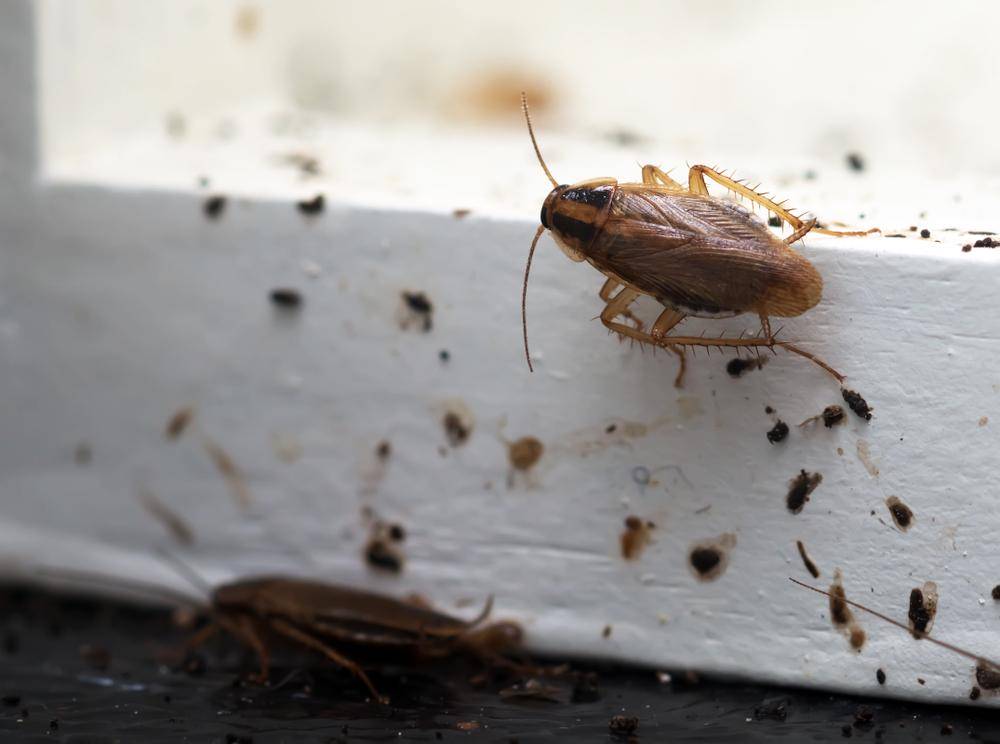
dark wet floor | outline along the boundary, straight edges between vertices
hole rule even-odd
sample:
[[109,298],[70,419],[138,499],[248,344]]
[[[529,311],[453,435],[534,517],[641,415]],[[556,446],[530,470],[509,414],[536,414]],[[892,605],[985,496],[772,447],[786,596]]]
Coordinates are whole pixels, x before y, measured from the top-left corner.
[[225,639],[208,643],[203,652],[181,663],[176,651],[190,634],[175,627],[169,613],[15,588],[0,589],[0,670],[0,737],[1,741],[134,742],[186,741],[227,743],[396,741],[627,742],[630,734],[612,732],[608,726],[614,715],[637,719],[632,742],[705,742],[840,741],[847,737],[873,741],[1000,741],[1000,712],[971,708],[940,708],[795,690],[692,680],[661,682],[652,671],[580,667],[598,674],[595,691],[592,678],[556,682],[544,693],[557,701],[504,698],[518,680],[498,671],[487,673],[475,662],[438,663],[429,667],[381,666],[372,671],[373,680],[392,701],[389,706],[374,706],[352,677],[307,657],[277,657],[271,685],[265,688],[242,681],[254,663],[236,644]]

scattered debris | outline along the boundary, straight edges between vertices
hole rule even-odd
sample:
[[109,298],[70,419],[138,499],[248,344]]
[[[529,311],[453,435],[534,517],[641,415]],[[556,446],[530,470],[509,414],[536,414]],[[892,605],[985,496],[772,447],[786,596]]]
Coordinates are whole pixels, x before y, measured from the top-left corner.
[[736,536],[732,533],[725,533],[715,538],[696,543],[689,548],[688,559],[689,564],[696,578],[705,582],[717,580],[724,572],[728,564],[729,551],[736,545]]
[[138,499],[147,512],[160,522],[180,545],[191,546],[195,541],[194,532],[185,520],[178,514],[171,509],[152,492],[147,490],[141,490],[138,495]]
[[855,414],[869,422],[872,417],[872,409],[864,398],[858,393],[849,389],[843,388],[841,392],[844,400]]
[[761,369],[767,361],[765,357],[749,358],[735,357],[728,362],[726,366],[726,370],[729,375],[735,378],[739,378],[747,371],[757,369]]
[[798,475],[789,482],[789,488],[786,498],[786,506],[794,515],[801,512],[810,495],[822,481],[823,477],[820,473],[809,473],[803,468]]
[[994,586],[991,592],[992,598],[997,601],[1000,601],[1000,584]]
[[1000,241],[997,241],[990,237],[987,237],[982,239],[977,240],[973,243],[973,247],[987,247],[991,248],[996,247],[1000,247]]
[[561,702],[558,696],[560,688],[549,685],[543,685],[538,679],[532,678],[523,683],[516,683],[500,690],[498,695],[504,700],[533,700],[556,703]]
[[318,194],[311,199],[296,202],[297,209],[303,214],[308,215],[316,215],[322,213],[325,207],[325,199],[322,194]]
[[856,446],[857,456],[872,477],[878,477],[880,471],[878,465],[872,460],[871,456],[870,447],[867,441],[863,439],[859,439]]
[[930,238],[931,233],[929,229],[923,228],[925,229],[921,229],[920,234],[921,238],[925,239]]
[[234,499],[241,508],[248,508],[252,501],[245,479],[233,460],[219,445],[206,437],[203,441],[203,447],[215,465],[217,469],[227,482],[233,495]]
[[839,405],[829,405],[821,413],[810,417],[801,422],[798,426],[802,427],[815,422],[821,420],[826,428],[831,428],[836,425],[843,423],[846,418],[846,414],[843,408]]
[[271,302],[277,307],[283,310],[290,311],[297,310],[303,305],[303,298],[300,292],[293,288],[282,287],[271,290],[270,295]]
[[938,601],[938,594],[936,582],[926,581],[922,588],[915,588],[910,591],[908,617],[910,629],[915,639],[923,638],[931,629],[936,613]]
[[508,458],[512,467],[518,470],[524,471],[529,469],[535,465],[541,457],[544,451],[544,446],[541,441],[532,436],[525,436],[513,442],[508,445]]
[[387,523],[377,520],[372,523],[368,541],[364,549],[364,556],[369,566],[397,574],[402,571],[404,562],[403,555],[399,545],[406,537],[405,530],[401,525],[393,523]]
[[636,716],[614,715],[609,722],[609,731],[613,734],[621,736],[631,736],[637,731],[639,724],[639,720]]
[[770,430],[766,434],[768,441],[773,444],[783,441],[788,435],[790,431],[788,425],[779,419]]
[[859,172],[865,170],[865,164],[861,155],[855,152],[847,153],[846,159],[848,167],[852,170]]
[[179,409],[170,417],[165,428],[164,435],[168,440],[176,440],[182,435],[193,418],[195,414],[195,409],[191,406],[186,406]]
[[886,675],[883,669],[879,668],[876,672],[876,678],[879,685],[884,685],[886,681]]
[[442,424],[446,438],[451,447],[456,447],[463,445],[470,437],[472,432],[473,424],[471,416],[464,407],[454,407],[446,412],[442,419]]
[[638,516],[630,515],[624,521],[625,528],[620,537],[621,555],[626,560],[634,560],[638,558],[650,540],[650,533],[655,525],[651,522],[644,522]]
[[453,217],[457,219],[463,219],[471,213],[471,210],[467,208],[457,208],[452,211]]
[[203,211],[206,217],[210,219],[217,219],[222,215],[227,203],[227,197],[219,195],[214,195],[206,199],[203,204]]
[[807,553],[803,542],[799,540],[795,542],[801,558],[807,570],[812,576],[813,578],[817,578],[821,575],[819,569]]
[[787,719],[787,700],[782,699],[777,701],[767,702],[759,706],[754,709],[753,718],[758,721],[765,720],[773,720],[783,722]]
[[846,634],[853,649],[860,651],[867,639],[864,631],[857,622],[846,600],[846,594],[842,582],[841,571],[837,569],[834,575],[834,580],[828,589],[830,614],[834,626]]
[[414,325],[425,333],[430,332],[433,327],[433,305],[425,293],[419,292],[403,291],[401,295],[403,306],[403,312],[400,319],[400,326],[403,330],[407,330]]
[[896,496],[889,496],[885,502],[893,521],[901,531],[907,531],[912,524],[914,519],[912,510],[906,505]]

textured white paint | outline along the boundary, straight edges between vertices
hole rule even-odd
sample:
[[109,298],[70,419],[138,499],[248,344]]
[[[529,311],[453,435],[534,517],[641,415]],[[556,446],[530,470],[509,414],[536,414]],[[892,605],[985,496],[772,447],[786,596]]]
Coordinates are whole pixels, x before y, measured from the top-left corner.
[[[278,136],[268,112],[288,110],[272,89],[226,109],[239,135],[222,143],[210,133],[215,114],[185,111],[191,135],[173,142],[156,125],[111,127],[104,143],[90,130],[85,147],[45,150],[45,178],[36,182],[31,91],[30,3],[13,1],[0,8],[0,91],[17,105],[0,130],[0,515],[0,568],[7,575],[51,579],[51,570],[70,568],[191,591],[152,551],[168,548],[214,581],[249,572],[305,573],[400,595],[417,590],[450,610],[495,594],[498,615],[522,620],[533,649],[927,700],[968,702],[972,664],[861,615],[869,640],[859,655],[830,624],[825,600],[790,584],[788,576],[809,580],[794,546],[801,538],[828,582],[840,568],[848,595],[904,620],[910,589],[933,579],[941,594],[934,635],[988,654],[996,644],[1000,618],[988,590],[1000,580],[995,559],[1000,333],[994,299],[1000,286],[1000,252],[959,249],[974,237],[944,228],[997,229],[995,182],[901,178],[893,168],[855,174],[822,150],[776,162],[756,152],[732,159],[822,218],[879,224],[889,232],[915,224],[932,228],[933,238],[808,239],[803,249],[825,277],[825,300],[783,332],[842,370],[875,407],[875,419],[828,430],[793,426],[841,399],[836,385],[815,366],[783,354],[737,381],[725,374],[726,355],[694,358],[684,391],[672,388],[675,360],[615,343],[597,321],[599,276],[541,242],[528,297],[536,373],[529,376],[522,357],[518,309],[522,264],[545,187],[522,131],[374,126],[312,113],[307,135]],[[680,139],[616,148],[599,139],[543,134],[552,170],[569,180],[610,173],[635,178],[633,159],[684,162]],[[367,508],[406,527],[406,568],[399,577],[371,572],[362,560]],[[713,583],[696,582],[685,561],[691,544],[726,533],[736,535],[727,571]],[[245,474],[253,504],[241,509],[203,451],[205,436],[223,445]],[[178,547],[138,501],[148,489],[193,525],[194,547]],[[621,560],[618,536],[629,513],[656,522],[652,544],[634,563]],[[403,290],[424,290],[435,306],[430,333],[400,328]],[[511,473],[506,443],[527,434],[545,443],[543,459],[529,473]],[[784,508],[787,483],[802,467],[825,477],[800,515]],[[463,446],[448,445],[441,418],[455,406],[472,414],[472,435]],[[298,287],[306,302],[297,318],[275,314],[266,295],[275,286]],[[303,150],[320,157],[326,175],[305,182],[276,156]],[[194,426],[176,443],[162,436],[168,417],[184,404],[197,407]],[[906,534],[894,529],[883,501],[892,494],[912,507],[917,521]],[[754,330],[751,318],[685,323],[686,331]],[[330,206],[316,219],[299,214],[292,202],[317,192],[326,193]],[[770,445],[765,405],[793,427],[789,441]],[[202,216],[203,197],[216,192],[234,196],[217,222]],[[383,438],[393,446],[387,463],[379,466],[374,449]],[[73,462],[80,441],[93,450],[89,465]],[[291,464],[278,457],[276,441],[302,456]],[[648,485],[635,482],[638,466],[652,472]],[[464,220],[449,214],[456,206],[474,209]],[[200,174],[213,180],[209,191],[195,187]],[[888,673],[886,687],[875,684],[878,666]],[[803,181],[805,168],[816,167],[822,177]]]

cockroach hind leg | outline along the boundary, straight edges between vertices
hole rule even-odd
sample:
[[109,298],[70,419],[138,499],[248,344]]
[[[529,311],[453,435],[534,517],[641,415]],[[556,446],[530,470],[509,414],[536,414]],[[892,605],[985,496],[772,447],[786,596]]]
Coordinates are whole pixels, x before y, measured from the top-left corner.
[[659,168],[652,165],[646,165],[642,167],[642,181],[644,185],[660,186],[675,191],[684,191],[684,187]]
[[380,694],[364,671],[358,664],[309,634],[289,623],[279,618],[272,618],[268,625],[276,632],[322,654],[339,666],[350,672],[365,685],[375,701],[384,705],[389,703],[389,699]]

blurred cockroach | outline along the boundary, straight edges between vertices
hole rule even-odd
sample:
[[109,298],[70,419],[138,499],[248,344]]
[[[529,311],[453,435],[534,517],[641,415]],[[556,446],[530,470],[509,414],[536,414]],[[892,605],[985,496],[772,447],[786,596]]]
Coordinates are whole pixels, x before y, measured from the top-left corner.
[[[254,576],[209,588],[197,574],[174,557],[166,555],[179,572],[209,598],[203,608],[210,621],[185,644],[189,651],[198,647],[222,629],[256,652],[260,670],[253,680],[265,684],[270,673],[270,641],[281,639],[318,653],[348,671],[362,682],[377,702],[387,703],[360,665],[340,651],[345,647],[362,651],[379,651],[422,659],[447,657],[465,651],[492,663],[522,668],[502,657],[522,644],[523,631],[517,623],[506,621],[484,624],[492,608],[492,596],[476,618],[466,621],[438,611],[363,590],[305,579],[281,576]],[[171,591],[136,585],[131,587],[138,593],[165,597],[190,607],[192,599]],[[109,584],[108,578],[70,570],[59,570],[54,576]],[[130,583],[114,580],[111,585],[127,588]]]
[[[613,178],[590,179],[573,185],[560,185],[546,166],[533,131],[526,98],[522,95],[523,110],[538,161],[554,188],[542,204],[541,224],[532,242],[526,266],[522,296],[522,322],[528,367],[532,368],[527,339],[526,294],[531,261],[538,239],[547,228],[559,246],[573,261],[587,261],[608,278],[598,294],[606,306],[599,317],[608,330],[642,343],[671,350],[681,361],[675,384],[680,387],[685,373],[685,347],[727,347],[754,352],[779,347],[807,358],[842,382],[845,377],[816,356],[787,342],[775,340],[769,318],[798,316],[818,304],[824,282],[813,264],[789,247],[811,231],[834,236],[866,235],[879,229],[855,232],[821,229],[815,219],[801,220],[780,202],[704,164],[690,166],[687,188],[653,165],[642,167],[642,183],[619,183]],[[762,327],[759,335],[736,338],[668,335],[685,317],[722,318],[749,312],[757,313]],[[793,233],[782,241],[743,208],[709,195],[706,177],[782,218],[792,226]],[[641,295],[651,296],[665,307],[647,333],[628,307]],[[619,322],[619,316],[632,321],[635,325]]]

